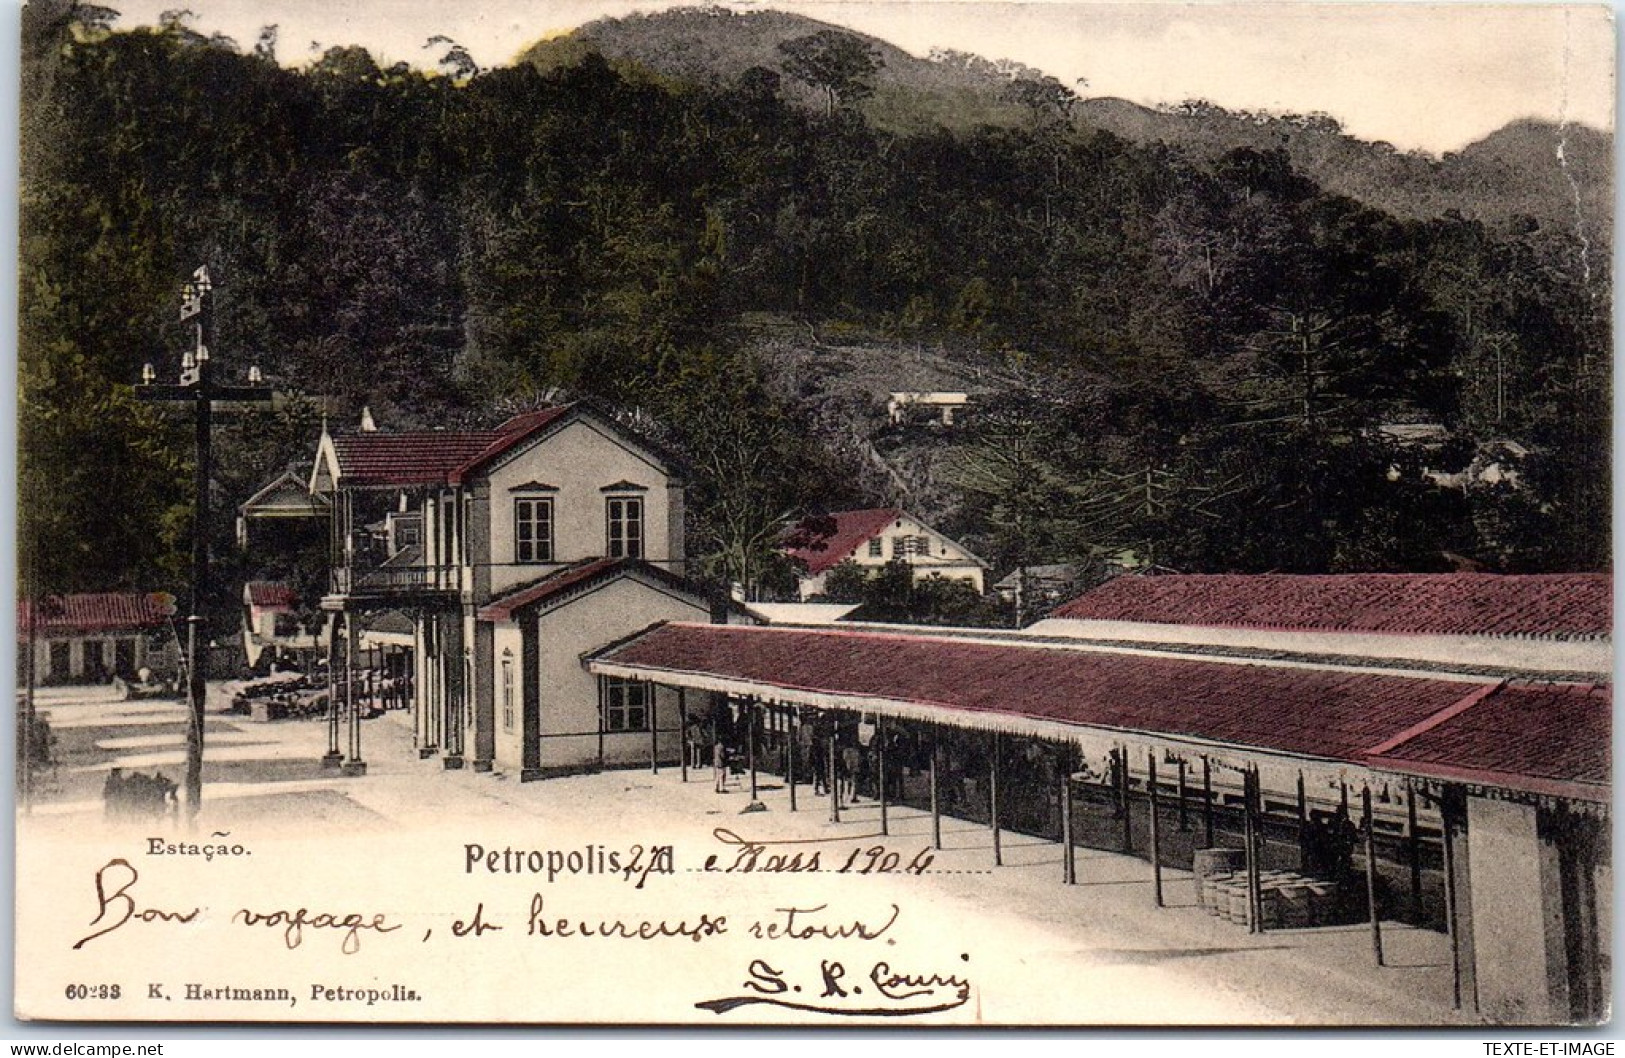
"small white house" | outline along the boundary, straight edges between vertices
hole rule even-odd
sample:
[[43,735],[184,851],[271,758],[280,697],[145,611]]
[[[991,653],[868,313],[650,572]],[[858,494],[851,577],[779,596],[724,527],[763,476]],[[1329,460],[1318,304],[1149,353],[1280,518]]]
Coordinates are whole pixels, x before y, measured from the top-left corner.
[[913,421],[924,420],[945,427],[955,426],[956,415],[968,407],[970,400],[969,394],[961,392],[894,392],[889,395],[888,412],[892,425],[904,425]]
[[799,579],[798,593],[802,601],[824,593],[827,574],[842,562],[851,561],[868,570],[877,570],[893,559],[901,559],[912,567],[916,578],[935,576],[969,582],[979,594],[983,592],[987,564],[962,545],[931,528],[916,517],[897,507],[836,512],[825,516],[805,519],[792,530],[786,541],[786,554],[804,570]]

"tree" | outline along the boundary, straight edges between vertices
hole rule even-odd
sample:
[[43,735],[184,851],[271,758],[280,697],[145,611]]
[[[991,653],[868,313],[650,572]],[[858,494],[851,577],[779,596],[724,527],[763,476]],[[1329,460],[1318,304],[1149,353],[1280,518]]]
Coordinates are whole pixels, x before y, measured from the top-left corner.
[[873,76],[885,63],[875,49],[854,35],[836,30],[824,30],[817,33],[783,42],[778,46],[785,72],[824,93],[827,117],[833,114],[837,105],[850,106],[873,94]]

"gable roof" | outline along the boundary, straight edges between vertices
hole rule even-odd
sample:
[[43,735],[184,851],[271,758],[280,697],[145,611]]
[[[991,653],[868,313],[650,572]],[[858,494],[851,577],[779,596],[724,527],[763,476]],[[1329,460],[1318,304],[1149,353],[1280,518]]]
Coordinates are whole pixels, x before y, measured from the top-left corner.
[[238,508],[247,518],[324,516],[328,513],[325,499],[311,494],[304,478],[291,470],[286,470],[259,489]]
[[514,416],[494,429],[449,431],[438,430],[391,433],[368,431],[324,436],[312,480],[316,480],[323,467],[323,453],[330,450],[339,480],[353,487],[396,487],[461,484],[511,451],[570,420],[584,416],[615,431],[621,443],[632,446],[667,471],[666,460],[622,428],[578,402],[539,409]]
[[26,636],[31,614],[36,619],[35,631],[41,633],[98,633],[145,630],[162,626],[174,613],[174,602],[170,598],[150,593],[88,593],[53,597],[42,601],[36,610],[28,600],[18,600],[17,629],[19,638]]
[[459,466],[479,456],[501,438],[500,431],[483,430],[479,431],[419,431],[399,433],[367,432],[331,436],[331,442],[340,480],[350,486],[405,486],[443,484]]
[[822,517],[810,517],[802,520],[785,537],[787,555],[804,564],[809,575],[816,575],[831,569],[849,557],[863,544],[907,514],[899,508],[877,508],[836,512]]
[[486,446],[447,473],[447,483],[455,485],[462,484],[466,478],[553,424],[557,423],[577,409],[577,405],[570,404],[535,410],[512,417],[498,427],[495,438],[488,442]]
[[699,598],[683,579],[643,560],[631,558],[595,558],[582,561],[552,572],[526,585],[522,585],[481,607],[477,614],[479,620],[496,622],[511,620],[519,611],[558,600],[616,577],[634,574],[643,574],[655,580]]
[[1611,575],[1605,574],[1504,575],[1455,573],[1447,574],[1265,575],[1130,575],[1118,577],[1057,608],[1054,618],[1224,627],[1431,635],[1507,635],[1558,638],[1599,638],[1611,635]]
[[280,583],[264,581],[251,581],[246,584],[244,591],[245,599],[249,605],[257,607],[293,607],[298,605],[298,595],[292,588]]
[[1460,712],[1452,712],[1390,744],[1376,748],[1370,759],[1371,766],[1426,778],[1472,782],[1524,792],[1603,802],[1610,801],[1611,696],[1608,688],[1569,684],[1513,684],[1498,688]]

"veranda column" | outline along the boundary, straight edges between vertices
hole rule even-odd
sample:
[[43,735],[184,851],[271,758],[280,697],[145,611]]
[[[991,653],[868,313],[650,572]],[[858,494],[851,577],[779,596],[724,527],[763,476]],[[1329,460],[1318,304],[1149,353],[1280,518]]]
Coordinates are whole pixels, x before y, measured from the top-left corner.
[[329,624],[328,647],[328,749],[322,760],[323,770],[338,770],[342,763],[343,755],[340,749],[340,723],[338,689],[339,655],[339,623],[343,616],[341,612],[334,614]]
[[351,776],[365,775],[366,765],[362,757],[361,740],[361,710],[355,694],[354,665],[358,635],[358,631],[352,615],[346,614],[346,643],[344,672],[345,684],[345,697],[349,715],[349,755],[342,767],[343,774]]

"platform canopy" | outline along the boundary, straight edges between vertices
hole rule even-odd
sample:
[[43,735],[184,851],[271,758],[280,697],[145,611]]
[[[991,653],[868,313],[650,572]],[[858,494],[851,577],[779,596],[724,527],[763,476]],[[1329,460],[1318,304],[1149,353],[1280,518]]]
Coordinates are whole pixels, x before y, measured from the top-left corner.
[[663,623],[587,657],[585,665],[596,674],[745,696],[778,703],[892,716],[963,728],[1073,742],[1089,752],[1130,742],[1249,762],[1284,784],[1298,770],[1331,782],[1365,779],[1374,750],[1394,753],[1441,722],[1470,710],[1505,686],[1493,680],[1241,658],[1197,658],[1110,647],[1033,644],[942,635],[851,630]]

